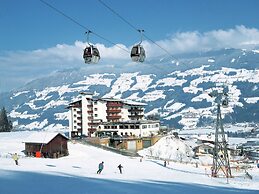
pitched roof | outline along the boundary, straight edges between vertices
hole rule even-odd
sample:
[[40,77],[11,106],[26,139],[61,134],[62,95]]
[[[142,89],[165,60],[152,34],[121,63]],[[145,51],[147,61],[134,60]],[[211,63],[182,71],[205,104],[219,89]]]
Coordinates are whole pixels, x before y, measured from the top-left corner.
[[29,137],[24,140],[24,143],[34,143],[47,144],[59,134],[63,136],[64,138],[69,139],[66,136],[60,133],[54,132],[33,132]]

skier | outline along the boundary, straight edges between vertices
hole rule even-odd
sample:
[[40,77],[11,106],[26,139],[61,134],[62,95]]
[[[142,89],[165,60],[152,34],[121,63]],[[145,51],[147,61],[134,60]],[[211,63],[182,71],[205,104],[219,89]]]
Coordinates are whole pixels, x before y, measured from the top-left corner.
[[118,167],[119,169],[121,175],[122,173],[122,169],[123,167],[120,163]]
[[102,171],[104,167],[104,162],[102,161],[103,162],[99,163],[97,174],[100,174]]
[[14,160],[16,165],[18,165],[18,160],[19,158],[16,152],[12,157]]
[[166,167],[166,159],[164,162],[164,167]]

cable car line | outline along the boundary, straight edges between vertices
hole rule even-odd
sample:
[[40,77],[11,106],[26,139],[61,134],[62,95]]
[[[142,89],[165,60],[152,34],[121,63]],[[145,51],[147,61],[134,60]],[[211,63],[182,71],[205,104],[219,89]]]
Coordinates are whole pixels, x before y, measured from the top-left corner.
[[57,12],[65,17],[71,21],[84,29],[89,30],[87,27],[81,24],[77,21],[71,17],[67,15],[63,12],[53,6],[45,1],[44,0],[40,0],[41,2]]
[[109,6],[107,4],[100,0],[98,0],[100,3],[112,12],[122,20],[130,26],[135,30],[137,31],[140,30],[133,25],[120,15],[114,10]]
[[130,55],[132,59],[133,62],[144,62],[146,57],[144,48],[143,47],[141,44],[142,42],[142,38],[144,30],[137,29],[136,27],[129,22],[123,17],[114,10],[109,6],[107,4],[100,0],[98,0],[99,2],[100,3],[112,12],[118,17],[130,26],[135,30],[139,32],[141,35],[141,42],[133,47],[131,50],[131,54]]
[[[98,0],[99,2],[113,13],[126,23],[135,30],[138,31],[140,30],[137,28],[123,17],[119,14],[113,9],[101,0]],[[149,40],[154,44],[164,51],[173,59],[177,61],[180,61],[175,57],[168,51],[164,48],[162,47],[154,41],[149,37],[147,35],[143,34],[143,36]]]
[[[40,0],[40,2],[41,2],[53,10],[69,20],[79,26],[85,30],[90,31],[91,31],[91,33],[98,37],[115,46],[125,51],[126,52],[131,54],[131,52],[130,52],[124,48],[106,38],[92,31],[87,27],[83,25],[79,22],[73,18],[66,14],[62,11],[55,7],[49,3],[43,0]],[[156,43],[151,39],[142,33],[143,31],[144,30],[140,30],[135,27],[125,19],[116,12],[106,4],[100,0],[97,0],[102,4],[119,17],[125,22],[129,25],[135,30],[141,33],[141,37],[142,36],[146,37],[152,42],[163,49],[164,50],[161,46]],[[137,62],[143,62],[143,59],[142,61],[136,60],[134,61]],[[145,56],[144,57],[142,52],[142,59],[146,57]],[[141,38],[141,43],[142,41],[142,37]],[[142,50],[144,50],[143,48],[142,46]],[[168,53],[169,55],[169,52]]]
[[38,0],[47,6],[60,14],[66,18],[79,26],[85,30],[90,31],[91,31],[91,33],[98,37],[115,46],[123,50],[128,53],[129,53],[129,51],[115,43],[96,33],[92,31],[88,28],[77,21],[63,12],[52,5],[43,0]]

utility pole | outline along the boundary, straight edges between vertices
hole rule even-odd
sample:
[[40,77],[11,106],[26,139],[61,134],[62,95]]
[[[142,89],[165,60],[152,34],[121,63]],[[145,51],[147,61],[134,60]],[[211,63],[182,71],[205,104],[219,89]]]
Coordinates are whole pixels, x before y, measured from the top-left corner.
[[212,177],[218,177],[220,171],[223,172],[223,176],[224,174],[226,178],[228,178],[232,177],[231,172],[228,153],[227,149],[227,145],[223,124],[221,113],[221,106],[226,107],[228,106],[228,97],[227,99],[228,93],[227,95],[228,90],[225,86],[222,93],[217,91],[218,90],[213,90],[208,96],[215,97],[215,101],[217,105],[217,114],[216,125],[215,138],[213,154],[213,164],[211,173]]

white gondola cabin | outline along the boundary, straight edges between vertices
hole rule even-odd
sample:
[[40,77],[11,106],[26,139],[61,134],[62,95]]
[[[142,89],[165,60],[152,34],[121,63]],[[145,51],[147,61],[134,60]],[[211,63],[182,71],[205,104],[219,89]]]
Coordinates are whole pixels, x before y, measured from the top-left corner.
[[89,46],[84,49],[83,57],[85,61],[85,63],[89,64],[93,63],[94,64],[98,63],[100,59],[100,55],[98,49],[92,45]]
[[100,58],[100,54],[97,48],[98,47],[95,47],[89,43],[89,34],[92,33],[89,29],[86,33],[87,35],[87,39],[88,45],[84,50],[83,56],[85,63],[90,64],[95,64],[99,62]]
[[146,57],[144,47],[143,49],[142,45],[139,44],[134,46],[133,47],[131,51],[131,56],[130,54],[132,61],[137,62],[144,62]]
[[139,32],[141,36],[141,40],[140,43],[132,47],[131,54],[130,54],[132,61],[137,62],[144,62],[146,57],[144,48],[143,47],[141,44],[142,42],[142,32],[143,34],[144,30],[138,30],[138,32]]

